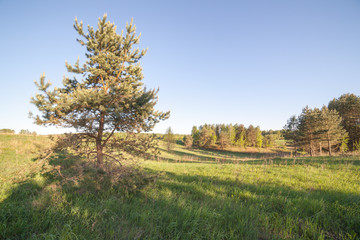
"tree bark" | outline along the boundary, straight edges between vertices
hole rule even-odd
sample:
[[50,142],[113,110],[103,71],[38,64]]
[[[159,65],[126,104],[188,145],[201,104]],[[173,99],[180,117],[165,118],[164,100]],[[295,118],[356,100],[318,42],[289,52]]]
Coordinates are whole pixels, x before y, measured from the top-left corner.
[[96,142],[96,146],[97,158],[97,166],[98,168],[102,168],[103,166],[103,148],[100,140],[99,142],[97,138]]
[[103,156],[104,158],[103,149],[102,140],[104,128],[104,113],[101,113],[100,115],[100,119],[98,133],[96,140],[96,144],[97,160],[97,166],[98,168],[102,168],[103,166]]
[[329,139],[328,141],[329,155],[330,157],[332,154],[331,146],[331,142]]

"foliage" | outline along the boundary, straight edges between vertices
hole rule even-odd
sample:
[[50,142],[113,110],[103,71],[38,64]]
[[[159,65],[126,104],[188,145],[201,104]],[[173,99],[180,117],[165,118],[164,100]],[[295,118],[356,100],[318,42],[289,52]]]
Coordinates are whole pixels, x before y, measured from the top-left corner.
[[[127,132],[131,133],[151,130],[158,121],[168,118],[169,112],[164,113],[153,110],[157,100],[157,90],[147,90],[141,82],[143,78],[142,69],[139,61],[147,51],[134,48],[139,42],[140,36],[136,36],[133,21],[126,25],[125,34],[117,34],[115,24],[106,21],[107,15],[98,21],[98,30],[88,25],[88,33],[84,31],[82,22],[75,21],[74,28],[82,39],[76,40],[87,49],[86,62],[80,67],[79,60],[73,65],[66,63],[67,71],[75,75],[79,75],[82,79],[63,77],[63,87],[50,90],[51,82],[45,82],[45,75],[41,76],[40,81],[36,83],[40,92],[31,101],[43,115],[35,117],[37,125],[53,125],[73,128],[82,133],[80,138],[95,145],[89,144],[94,150],[88,152],[90,158],[96,158],[98,168],[103,168],[104,161],[111,161],[116,158],[108,153],[113,151],[113,147],[120,147],[115,150],[120,151],[122,146],[127,144],[128,139],[115,139],[114,132]],[[135,144],[140,140],[130,140]]]
[[15,132],[15,130],[9,129],[0,129],[0,133],[9,134],[14,134]]
[[[209,148],[218,146],[222,149],[229,147],[236,147],[244,148],[248,146],[253,147],[260,148],[264,147],[264,135],[269,134],[267,131],[261,131],[259,126],[255,128],[252,124],[246,129],[243,124],[234,124],[236,125],[228,124],[204,124],[199,127],[193,126],[191,135],[193,139],[193,145],[195,146]],[[275,141],[280,140],[281,136],[280,131],[276,131],[273,133],[271,129],[271,134],[275,134],[277,136],[272,138],[267,138],[267,147],[276,145]]]
[[167,149],[168,151],[172,150],[173,147],[175,143],[175,137],[173,132],[171,128],[172,127],[168,127],[165,133],[164,137],[164,141],[165,141],[167,145]]
[[332,110],[336,110],[342,118],[342,125],[347,132],[349,136],[349,144],[351,150],[355,150],[355,142],[360,140],[360,97],[353,94],[344,94],[336,99],[334,99],[328,103],[328,108]]
[[256,135],[256,147],[261,148],[263,145],[263,137],[261,131],[259,127],[256,127],[255,131]]
[[36,131],[32,132],[27,129],[21,129],[19,132],[19,134],[28,135],[37,135],[37,133],[35,132]]
[[184,142],[184,146],[185,144],[186,148],[191,149],[193,144],[193,139],[191,135],[186,135],[187,136],[184,136],[183,140]]
[[216,140],[216,137],[214,129],[210,126],[206,124],[202,126],[201,125],[199,132],[199,146],[207,148],[215,144]]
[[320,154],[323,147],[322,142],[326,142],[328,147],[327,149],[330,156],[332,153],[332,147],[341,143],[346,134],[345,130],[341,127],[341,119],[338,113],[334,110],[329,110],[325,105],[321,110],[317,108],[312,109],[306,106],[298,117],[293,116],[288,120],[287,125],[283,128],[286,130],[285,137],[293,142],[294,146],[300,148],[309,152],[312,157],[315,153],[318,146]]
[[330,101],[328,105],[329,109],[336,110],[342,118],[342,125],[349,135],[349,144],[351,149],[355,151],[355,142],[360,139],[360,97],[353,94],[342,94],[339,98],[335,98],[331,101]]

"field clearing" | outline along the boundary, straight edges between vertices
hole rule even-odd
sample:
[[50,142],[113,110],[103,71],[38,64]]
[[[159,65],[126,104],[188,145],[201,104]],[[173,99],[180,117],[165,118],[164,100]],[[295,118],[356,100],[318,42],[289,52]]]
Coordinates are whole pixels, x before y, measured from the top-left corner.
[[[176,145],[175,149],[169,152],[165,151],[165,145],[161,143],[161,160],[147,160],[142,163],[143,170],[158,176],[155,182],[142,187],[138,191],[125,194],[121,186],[110,188],[101,188],[90,180],[71,185],[61,186],[58,179],[51,172],[40,174],[40,162],[34,161],[36,144],[45,145],[46,137],[0,135],[0,187],[0,239],[360,239],[360,156],[349,156],[302,158],[270,158],[272,155],[256,155],[257,153],[233,153],[217,151],[189,150],[180,145]],[[79,160],[59,157],[64,170]]]

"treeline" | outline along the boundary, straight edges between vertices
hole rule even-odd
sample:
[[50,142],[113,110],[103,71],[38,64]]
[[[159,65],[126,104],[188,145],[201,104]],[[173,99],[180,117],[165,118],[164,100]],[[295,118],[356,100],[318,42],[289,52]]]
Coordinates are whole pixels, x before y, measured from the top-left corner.
[[[38,134],[34,131],[32,132],[26,129],[21,129],[19,132],[19,134],[26,135],[36,135]],[[4,134],[15,134],[15,130],[11,129],[0,129],[0,135],[1,133]]]
[[255,147],[259,148],[264,147],[275,147],[275,142],[281,138],[281,131],[261,131],[259,126],[255,127],[251,125],[247,128],[242,124],[204,124],[199,127],[195,126],[192,129],[191,136],[184,136],[184,142],[187,147],[195,146],[199,147],[208,148],[216,146],[223,148],[231,146],[237,146],[242,148],[249,147]]
[[323,106],[321,109],[317,108],[312,109],[308,107],[304,108],[299,116],[292,116],[288,121],[284,129],[284,135],[286,139],[290,141],[296,150],[302,150],[307,152],[312,156],[318,153],[321,154],[326,150],[330,156],[335,151],[343,152],[360,150],[360,97],[353,94],[345,94],[340,97],[329,102],[328,106]]

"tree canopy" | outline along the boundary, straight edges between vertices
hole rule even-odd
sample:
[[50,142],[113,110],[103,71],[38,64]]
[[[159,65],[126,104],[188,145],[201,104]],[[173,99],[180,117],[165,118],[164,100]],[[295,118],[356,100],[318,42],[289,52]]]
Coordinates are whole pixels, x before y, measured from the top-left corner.
[[321,154],[324,145],[327,145],[328,154],[331,155],[333,146],[339,145],[346,136],[346,132],[341,125],[341,118],[336,110],[329,110],[325,105],[320,109],[316,108],[312,109],[306,106],[298,117],[294,116],[289,119],[285,128],[285,138],[292,141],[293,145],[297,148],[300,148],[310,153],[312,157],[315,153],[317,148]]

